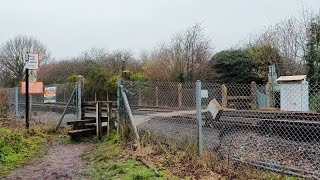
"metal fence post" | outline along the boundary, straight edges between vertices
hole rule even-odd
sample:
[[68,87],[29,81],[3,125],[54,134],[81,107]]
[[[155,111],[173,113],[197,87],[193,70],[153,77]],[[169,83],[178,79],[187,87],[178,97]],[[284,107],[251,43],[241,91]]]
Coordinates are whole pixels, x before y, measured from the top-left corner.
[[78,76],[77,87],[77,103],[78,101],[77,106],[78,104],[77,110],[78,108],[77,115],[77,119],[80,120],[82,119],[82,90],[83,78],[82,76]]
[[128,115],[130,121],[136,138],[136,140],[138,143],[140,139],[138,131],[136,125],[131,109],[131,107],[130,107],[128,99],[125,92],[124,93],[123,85],[120,85],[121,97],[122,95],[124,105]]
[[120,77],[117,80],[117,102],[116,117],[116,122],[117,130],[117,134],[119,133],[120,121],[120,102],[121,96],[120,98],[121,94],[120,91],[120,87],[122,83],[121,84],[122,80]]
[[196,85],[196,116],[198,127],[198,152],[201,157],[203,150],[203,143],[202,126],[202,112],[201,93],[201,81],[199,80],[197,80]]
[[15,87],[15,114],[17,118],[19,115],[19,87]]
[[99,139],[101,139],[102,135],[102,123],[101,119],[102,115],[102,103],[101,101],[97,101],[96,104],[96,134]]

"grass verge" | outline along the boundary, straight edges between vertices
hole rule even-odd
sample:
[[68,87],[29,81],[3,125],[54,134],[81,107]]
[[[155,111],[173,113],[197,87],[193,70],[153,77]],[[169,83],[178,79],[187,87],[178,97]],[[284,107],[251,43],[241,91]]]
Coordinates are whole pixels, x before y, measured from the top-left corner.
[[44,126],[36,125],[27,130],[20,124],[16,122],[7,120],[1,120],[0,123],[0,176],[6,175],[11,171],[23,164],[29,163],[32,158],[38,157],[46,153],[46,147],[54,143],[69,143],[68,136],[60,135],[64,133],[56,131],[55,127],[51,126]]
[[123,142],[118,135],[112,135],[97,143],[92,151],[88,152],[84,155],[84,159],[87,164],[87,171],[86,175],[88,179],[110,179],[133,180],[166,179],[179,179],[171,174],[170,172],[164,169],[154,169],[156,168],[146,166],[146,165],[130,153],[126,147]]

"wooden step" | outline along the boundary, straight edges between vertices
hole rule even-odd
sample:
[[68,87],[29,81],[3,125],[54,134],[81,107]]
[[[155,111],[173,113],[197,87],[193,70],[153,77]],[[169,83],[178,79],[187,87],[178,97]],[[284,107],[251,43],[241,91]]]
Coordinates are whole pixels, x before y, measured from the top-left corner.
[[[92,108],[96,108],[97,102],[84,102],[83,101],[82,106],[86,108],[88,107]],[[110,102],[104,101],[98,101],[101,102],[102,109],[103,108],[108,108],[110,106],[114,108],[115,107],[117,106],[112,105],[112,104],[111,100]]]
[[[91,128],[96,128],[96,124],[94,123],[87,123],[89,124],[85,124],[84,127]],[[102,127],[105,128],[103,127],[107,127],[107,123],[102,123]]]
[[94,119],[90,119],[86,120],[79,120],[71,121],[67,121],[67,125],[76,125],[88,123],[94,123],[97,121]]
[[[108,117],[107,116],[103,116],[102,118],[101,116],[101,121],[103,122],[107,122],[108,121]],[[83,117],[85,120],[96,120],[96,117],[85,117],[87,116]]]
[[[67,121],[67,125],[79,125],[89,123],[96,123],[96,118],[94,117],[88,117],[84,120],[79,120],[71,121]],[[108,118],[106,117],[102,117],[101,120],[103,122],[108,122]]]
[[[96,105],[97,101],[85,101],[87,102],[83,102],[81,103],[85,106],[91,106]],[[103,107],[104,106],[110,104],[114,103],[112,102],[114,101],[99,101],[102,102]]]
[[[96,111],[96,107],[85,107],[84,110],[87,111]],[[103,112],[107,112],[108,110],[108,108],[104,108],[103,106],[102,110]]]
[[84,134],[91,133],[95,132],[95,128],[89,128],[85,129],[71,130],[67,133],[72,136],[76,135],[80,135]]
[[84,115],[83,120],[95,120],[97,118],[95,117],[89,117],[91,116],[87,117],[89,116],[85,116]]

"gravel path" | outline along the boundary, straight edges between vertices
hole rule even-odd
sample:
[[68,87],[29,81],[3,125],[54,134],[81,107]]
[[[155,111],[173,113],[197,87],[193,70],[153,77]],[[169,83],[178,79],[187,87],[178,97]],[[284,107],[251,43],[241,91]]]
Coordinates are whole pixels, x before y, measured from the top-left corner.
[[55,180],[59,179],[64,180],[75,179],[80,178],[83,172],[82,167],[82,160],[81,156],[84,152],[92,147],[92,144],[80,143],[82,144],[63,145],[59,145],[51,147],[48,152],[48,155],[35,161],[33,164],[25,166],[16,170],[10,175],[3,179],[18,180],[22,179],[25,180]]

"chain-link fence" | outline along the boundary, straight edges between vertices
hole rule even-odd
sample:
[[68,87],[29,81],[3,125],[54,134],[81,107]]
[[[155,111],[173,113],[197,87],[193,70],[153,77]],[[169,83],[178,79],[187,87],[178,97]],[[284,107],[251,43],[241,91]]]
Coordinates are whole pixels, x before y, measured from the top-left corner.
[[[184,146],[196,145],[197,149],[217,154],[222,158],[227,158],[280,172],[302,175],[309,175],[320,178],[320,86],[301,81],[287,82],[280,84],[257,85],[256,83],[246,84],[225,84],[199,83],[201,91],[196,98],[196,83],[150,82],[126,82],[122,83],[131,109],[135,124],[141,137],[148,133],[155,141],[167,143],[174,143]],[[196,116],[196,102],[200,99],[200,116]]]
[[[69,84],[62,84],[48,85],[44,86],[44,94],[29,94],[30,102],[30,112],[31,122],[38,123],[52,124],[57,125],[63,117],[62,125],[64,125],[67,120],[77,120],[78,100],[78,89],[75,83],[71,83]],[[16,116],[19,120],[19,118],[24,119],[25,113],[25,94],[23,94],[20,87],[16,87],[7,89],[7,100],[10,114]],[[48,94],[51,98],[47,100],[46,97]]]
[[158,140],[164,142],[178,143],[182,145],[190,143],[196,143],[197,133],[197,124],[195,120],[196,115],[195,106],[195,83],[187,83],[183,84],[179,83],[159,82],[129,82],[127,81],[122,84],[128,98],[129,103],[132,110],[133,117],[138,130],[141,134],[146,133],[150,134]]

